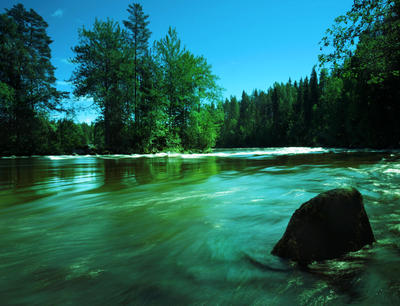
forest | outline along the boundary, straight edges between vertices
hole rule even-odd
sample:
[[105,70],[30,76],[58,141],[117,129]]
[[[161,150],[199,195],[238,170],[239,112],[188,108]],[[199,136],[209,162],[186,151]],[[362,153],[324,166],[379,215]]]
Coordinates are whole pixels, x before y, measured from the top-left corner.
[[[51,62],[51,40],[46,31],[48,24],[39,14],[18,4],[0,14],[0,155],[127,153],[151,153],[165,151],[206,151],[214,147],[312,146],[361,148],[398,148],[400,144],[400,8],[400,0],[377,0],[365,1],[355,0],[351,9],[345,15],[337,17],[320,42],[321,52],[318,64],[310,69],[311,74],[299,80],[277,83],[266,90],[255,90],[251,93],[243,92],[241,97],[231,97],[223,101],[218,81],[206,59],[187,50],[174,28],[170,27],[165,37],[149,45],[151,33],[148,18],[140,4],[128,5],[128,19],[121,24],[112,20],[95,20],[91,28],[80,28],[78,45],[72,47],[74,56],[71,60],[75,68],[69,81],[74,85],[73,97],[91,97],[99,110],[98,119],[90,124],[74,122],[64,105],[71,93],[56,90],[55,68]],[[61,120],[51,119],[55,111],[65,114]]]

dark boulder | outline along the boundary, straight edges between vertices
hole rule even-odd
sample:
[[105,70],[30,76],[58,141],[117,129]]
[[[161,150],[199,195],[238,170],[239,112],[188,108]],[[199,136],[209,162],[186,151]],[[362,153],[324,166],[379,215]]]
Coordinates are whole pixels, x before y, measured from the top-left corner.
[[362,196],[354,187],[350,189],[335,189],[322,193],[301,205],[292,216],[283,236],[274,247],[271,253],[278,256],[296,261],[302,264],[306,264],[316,261],[336,258],[350,251],[356,251],[368,244],[372,244],[375,240],[363,203]]

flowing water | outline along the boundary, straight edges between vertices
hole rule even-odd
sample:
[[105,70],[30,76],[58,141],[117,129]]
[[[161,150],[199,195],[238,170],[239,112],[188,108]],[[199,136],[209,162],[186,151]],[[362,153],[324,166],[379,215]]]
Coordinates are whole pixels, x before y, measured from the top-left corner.
[[[0,305],[124,304],[175,305],[199,304],[272,305],[333,305],[350,303],[364,305],[400,305],[400,152],[330,150],[319,148],[280,148],[276,149],[221,150],[210,154],[172,154],[117,156],[56,156],[0,159]],[[363,194],[365,206],[377,241],[374,245],[334,260],[311,264],[307,269],[271,255],[270,251],[281,237],[292,214],[302,203],[321,192],[342,186],[354,186]]]

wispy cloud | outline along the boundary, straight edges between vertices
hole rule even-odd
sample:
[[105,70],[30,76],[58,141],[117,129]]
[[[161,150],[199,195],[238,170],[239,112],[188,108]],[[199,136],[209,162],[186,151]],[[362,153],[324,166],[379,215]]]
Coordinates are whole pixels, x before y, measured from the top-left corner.
[[62,9],[58,8],[52,15],[52,17],[56,17],[61,18],[63,16],[64,12]]

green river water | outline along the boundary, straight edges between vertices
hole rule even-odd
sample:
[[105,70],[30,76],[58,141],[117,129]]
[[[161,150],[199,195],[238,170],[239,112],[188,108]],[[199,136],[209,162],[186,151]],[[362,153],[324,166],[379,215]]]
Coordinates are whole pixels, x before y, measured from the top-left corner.
[[[341,150],[317,148],[272,148],[267,149],[221,150],[208,154],[180,154],[89,156],[55,156],[0,159],[0,305],[284,305],[400,305],[400,152]],[[312,264],[306,269],[271,255],[270,251],[281,237],[292,214],[302,203],[321,192],[342,186],[354,186],[362,193],[365,205],[377,242],[372,246],[336,259]]]

